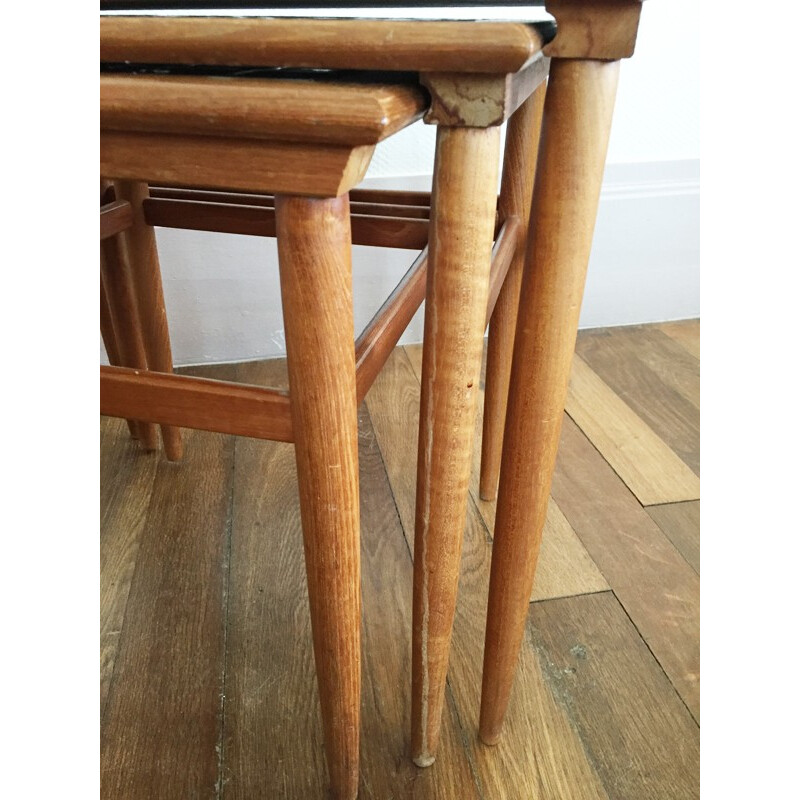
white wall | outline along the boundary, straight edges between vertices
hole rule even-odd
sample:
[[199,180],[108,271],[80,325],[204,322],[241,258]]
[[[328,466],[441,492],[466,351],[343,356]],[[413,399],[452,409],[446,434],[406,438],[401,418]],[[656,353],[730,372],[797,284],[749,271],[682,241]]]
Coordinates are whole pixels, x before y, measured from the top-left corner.
[[[581,323],[584,328],[699,316],[699,43],[696,25],[687,24],[696,14],[696,3],[685,0],[645,3],[635,57],[623,63]],[[157,230],[175,364],[238,360],[281,355],[285,353],[275,243],[261,238],[172,230]],[[430,189],[435,128],[418,123],[378,146],[364,185],[383,188]],[[354,251],[355,328],[360,331],[400,278],[416,254],[409,251],[356,247]],[[414,318],[401,342],[421,341],[422,309]]]

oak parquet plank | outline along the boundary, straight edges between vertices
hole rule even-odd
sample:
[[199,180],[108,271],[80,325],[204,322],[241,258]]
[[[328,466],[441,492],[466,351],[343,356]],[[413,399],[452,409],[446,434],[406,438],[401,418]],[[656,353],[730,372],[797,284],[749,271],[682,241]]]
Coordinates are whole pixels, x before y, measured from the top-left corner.
[[[224,606],[228,528],[234,446],[232,437],[187,431],[184,459],[176,465],[160,459],[129,596],[124,624],[101,732],[101,779],[104,798],[166,798],[211,797],[217,791],[223,684],[224,631]],[[201,370],[206,374],[219,374],[220,370]]]
[[132,439],[124,420],[102,417],[101,421],[100,466],[100,696],[101,717],[104,709],[118,648],[128,597],[159,459],[157,453],[145,452],[140,443]]
[[589,366],[697,475],[700,469],[699,363],[663,333],[647,325],[634,328],[615,328],[579,334],[576,351]]
[[603,591],[609,588],[608,583],[557,504],[551,496],[549,502],[537,568],[531,596],[532,601]]
[[699,499],[700,479],[667,445],[577,354],[573,360],[566,410],[643,505]]
[[[669,387],[698,409],[700,402],[700,367],[698,357],[689,354],[687,350],[657,326],[652,324],[623,326],[582,331],[577,338],[576,350],[588,363],[595,359],[597,364],[608,365],[610,374],[615,374],[621,370],[635,368],[633,362],[639,362],[657,376],[663,386]],[[608,381],[598,365],[597,372]]]
[[699,720],[699,577],[663,533],[619,477],[572,420],[565,416],[552,490],[552,495],[600,569],[628,614],[695,718]]
[[[327,783],[322,724],[315,674],[304,562],[294,447],[290,444],[239,438],[235,460],[231,542],[223,754],[223,785],[226,798],[281,797],[323,797]],[[241,377],[254,384],[280,388],[286,374],[281,361],[239,365]]]
[[[532,601],[604,590],[608,588],[608,584],[555,502],[550,499],[535,580],[531,596]],[[491,538],[494,532],[496,501],[485,501],[480,498],[479,488],[481,439],[483,429],[482,414],[483,403],[479,401],[470,485],[471,497],[485,524]],[[404,347],[417,379],[421,374],[421,348],[418,344]]]
[[387,797],[478,798],[479,794],[462,739],[463,735],[451,691],[447,690],[437,765],[435,769],[420,770],[410,761],[410,670],[412,564],[375,434],[366,408],[362,407],[359,430],[359,455],[361,467],[362,549],[364,624],[365,699],[363,717],[363,790],[359,796]]
[[584,746],[610,797],[620,800],[655,798],[662,800],[688,800],[699,797],[699,729],[612,592],[545,601],[531,606],[528,626],[530,635],[551,689],[566,709],[579,732]]
[[700,501],[679,503],[651,506],[647,508],[648,513],[693,568],[699,575],[700,567]]
[[691,320],[668,322],[661,323],[657,326],[659,330],[665,333],[683,346],[685,350],[699,360],[700,358],[700,322],[698,318],[695,320]]
[[[290,445],[239,439],[236,453],[225,720],[225,796],[232,798],[274,797],[301,798],[325,797],[327,780],[310,629],[294,451]],[[418,771],[409,758],[410,699],[411,562],[367,411],[361,406],[359,440],[362,551],[363,669],[360,798],[478,798],[451,699],[443,723],[442,762],[436,770]],[[285,363],[277,361],[240,366],[248,382],[281,387]]]
[[[491,551],[490,538],[474,503],[470,500],[463,549],[460,583],[448,678],[471,757],[485,798],[603,798],[607,797],[564,710],[550,693],[531,647],[523,647],[513,696],[502,741],[496,748],[488,748],[477,741],[477,732],[482,666],[482,656]],[[406,354],[396,349],[371,388],[366,400],[407,539],[413,538],[415,474],[416,469],[419,384]],[[433,769],[441,768],[442,755]]]

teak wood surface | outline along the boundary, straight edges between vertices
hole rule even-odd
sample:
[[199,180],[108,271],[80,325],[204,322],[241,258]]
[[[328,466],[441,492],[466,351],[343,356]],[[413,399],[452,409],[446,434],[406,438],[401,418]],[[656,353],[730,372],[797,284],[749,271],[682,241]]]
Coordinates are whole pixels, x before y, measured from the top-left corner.
[[[142,333],[142,325],[137,304],[126,243],[120,236],[102,240],[100,247],[101,296],[107,300],[108,314],[105,336],[113,342],[112,351],[116,350],[115,358],[120,365],[141,370],[147,368],[147,358]],[[157,432],[152,422],[136,421],[135,426],[137,434],[146,450],[154,450],[157,446]]]
[[[276,232],[274,208],[263,205],[246,205],[234,203],[199,201],[192,199],[166,198],[150,198],[145,204],[145,216],[149,224],[175,228],[270,237],[274,237]],[[429,222],[427,218],[414,216],[392,216],[379,213],[390,207],[373,206],[376,213],[357,213],[363,209],[352,203],[354,207],[351,216],[352,239],[354,244],[420,250],[428,243]]]
[[350,145],[375,144],[421,117],[427,104],[424,92],[414,85],[381,85],[336,83],[307,80],[282,80],[278,78],[237,78],[103,74],[100,81],[100,130],[110,130],[202,135]]
[[487,372],[481,459],[481,497],[490,500],[496,499],[512,356],[520,288],[522,278],[532,191],[536,170],[541,122],[545,96],[545,86],[541,85],[511,118],[507,130],[502,178],[498,209],[501,219],[516,217],[520,226],[520,236],[505,280],[499,293],[490,322],[486,367]]
[[620,62],[554,60],[552,65],[545,103],[539,164],[532,203],[525,273],[521,288],[503,448],[488,607],[481,705],[481,739],[489,745],[499,740],[522,639],[544,524],[583,292],[609,136]]
[[485,328],[498,176],[499,128],[438,127],[432,204],[425,325],[416,502],[412,661],[412,757],[420,767],[433,763],[439,738],[456,595],[480,375],[483,332]]
[[275,66],[372,70],[453,72],[465,70],[464,55],[469,54],[469,71],[479,73],[513,73],[525,66],[542,48],[542,36],[531,26],[513,23],[347,19],[343,20],[258,18],[146,17],[102,17],[100,23],[101,42],[100,61],[248,66]]
[[361,656],[361,605],[356,370],[354,349],[349,201],[347,196],[331,199],[312,199],[284,196],[276,197],[277,238],[289,377],[291,411],[297,467],[310,612],[326,754],[332,794],[336,800],[353,800],[358,792],[360,724]]
[[[171,373],[173,366],[165,303],[163,294],[161,273],[154,230],[144,219],[143,204],[149,193],[147,183],[132,181],[118,181],[115,186],[119,197],[130,204],[132,215],[132,225],[121,235],[127,246],[131,267],[132,282],[135,292],[143,341],[146,353],[146,365],[149,370],[162,373]],[[172,461],[180,460],[182,453],[180,430],[177,426],[161,424],[161,434],[167,458]]]

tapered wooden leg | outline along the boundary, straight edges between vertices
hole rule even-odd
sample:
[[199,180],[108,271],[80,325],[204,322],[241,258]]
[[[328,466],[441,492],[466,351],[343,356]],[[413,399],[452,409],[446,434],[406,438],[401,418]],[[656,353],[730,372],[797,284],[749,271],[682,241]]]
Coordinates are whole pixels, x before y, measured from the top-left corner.
[[508,121],[499,206],[500,217],[506,219],[515,216],[522,222],[517,251],[506,276],[491,318],[488,339],[480,471],[480,497],[485,500],[496,499],[499,473],[518,304],[522,278],[532,191],[536,169],[543,108],[545,97],[545,85],[541,84]]
[[360,685],[360,589],[357,412],[351,276],[351,249],[348,196],[331,199],[276,197],[276,222],[292,413],[315,659],[323,721],[327,760],[333,797],[343,800],[355,798],[358,788]]
[[[111,365],[122,366],[120,359],[116,335],[113,326],[112,316],[104,283],[101,273],[100,280],[100,326],[101,334],[108,358]],[[132,438],[139,439],[138,423],[134,420],[126,420]]]
[[438,128],[432,200],[422,373],[415,530],[412,659],[412,756],[418,767],[432,764],[438,742],[457,589],[478,394],[495,210],[499,151],[499,128]]
[[[142,325],[142,331],[147,357],[148,368],[153,371],[169,373],[173,371],[171,350],[154,229],[145,222],[142,203],[149,195],[148,184],[141,182],[119,181],[115,184],[118,198],[128,200],[131,204],[133,212],[133,226],[123,234],[127,242]],[[182,453],[182,445],[179,427],[161,425],[161,433],[167,459],[171,461],[180,460]]]
[[523,635],[552,479],[607,148],[618,75],[618,62],[553,60],[543,120],[542,143],[531,212],[530,231],[515,340],[493,548],[483,672],[480,735],[485,744],[495,744],[499,739]]
[[[147,362],[133,286],[130,267],[123,241],[118,235],[100,242],[101,281],[107,298],[111,325],[115,335],[119,363],[124,366],[143,370],[147,368]],[[137,421],[136,426],[138,437],[146,450],[153,450],[157,448],[157,432],[155,426],[150,422]]]

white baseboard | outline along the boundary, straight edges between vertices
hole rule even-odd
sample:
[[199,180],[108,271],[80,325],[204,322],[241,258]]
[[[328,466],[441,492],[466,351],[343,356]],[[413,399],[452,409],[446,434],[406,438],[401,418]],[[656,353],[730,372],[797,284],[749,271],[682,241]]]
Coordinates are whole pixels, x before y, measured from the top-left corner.
[[699,317],[699,221],[700,199],[699,161],[690,160],[609,165],[606,171],[598,215],[580,323],[581,327],[600,327]]
[[[623,325],[699,316],[699,162],[692,160],[609,165],[606,171],[580,324],[584,327]],[[157,235],[175,364],[180,365],[247,360],[285,355],[275,241],[261,238],[158,228]],[[402,250],[356,247],[353,252],[355,327],[359,332],[391,291],[416,255]],[[376,188],[430,189],[431,175],[368,179],[364,185]],[[401,343],[420,342],[423,330],[423,315],[420,309],[402,338]]]

